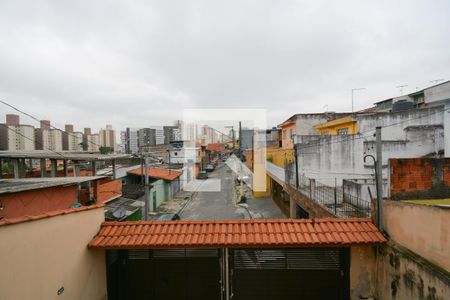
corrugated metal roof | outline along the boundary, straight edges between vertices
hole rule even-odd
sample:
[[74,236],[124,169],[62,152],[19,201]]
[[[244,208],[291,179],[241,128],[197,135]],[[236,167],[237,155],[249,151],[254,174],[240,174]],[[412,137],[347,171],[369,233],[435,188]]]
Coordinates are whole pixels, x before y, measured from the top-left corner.
[[109,249],[192,248],[209,248],[230,247],[234,248],[285,247],[306,247],[310,246],[319,247],[325,246],[338,247],[360,244],[380,244],[386,241],[370,219],[339,219],[287,219],[251,220],[173,221],[104,222],[98,234],[89,244],[90,248]]
[[34,178],[8,179],[0,179],[0,194],[9,193],[13,193],[31,190],[51,187],[76,184],[89,181],[93,181],[101,179],[106,178],[106,176],[80,176],[76,177],[66,177]]

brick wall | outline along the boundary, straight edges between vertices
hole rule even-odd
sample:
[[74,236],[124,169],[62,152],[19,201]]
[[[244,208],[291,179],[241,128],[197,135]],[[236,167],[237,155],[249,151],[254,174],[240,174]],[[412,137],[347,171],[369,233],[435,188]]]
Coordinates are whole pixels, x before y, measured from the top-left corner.
[[71,186],[52,187],[7,194],[0,196],[0,203],[3,207],[0,211],[0,217],[8,218],[12,218],[24,216],[33,216],[48,212],[54,211],[60,209],[69,209],[73,203],[77,202],[77,190],[76,185],[69,185]]
[[397,199],[445,198],[449,196],[450,176],[450,158],[414,158],[410,159],[389,159],[390,169],[390,198]]

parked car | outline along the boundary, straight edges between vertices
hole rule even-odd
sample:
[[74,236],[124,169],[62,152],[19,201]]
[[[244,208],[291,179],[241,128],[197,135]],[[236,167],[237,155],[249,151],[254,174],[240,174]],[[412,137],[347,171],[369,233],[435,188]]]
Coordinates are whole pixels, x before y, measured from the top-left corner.
[[214,165],[210,164],[208,164],[205,169],[206,171],[210,172],[214,170],[215,169]]
[[208,179],[208,175],[206,171],[200,171],[197,177],[197,179]]
[[167,221],[180,220],[180,216],[178,214],[174,213],[169,213],[171,214],[163,214],[159,216],[157,220],[160,221]]

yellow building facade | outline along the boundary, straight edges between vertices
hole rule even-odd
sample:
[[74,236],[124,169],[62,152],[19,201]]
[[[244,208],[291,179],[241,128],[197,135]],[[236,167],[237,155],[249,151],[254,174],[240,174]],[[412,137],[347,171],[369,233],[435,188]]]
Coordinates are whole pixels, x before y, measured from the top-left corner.
[[350,116],[341,118],[330,121],[322,124],[316,125],[313,127],[320,132],[321,135],[347,135],[356,134],[358,131],[357,121]]

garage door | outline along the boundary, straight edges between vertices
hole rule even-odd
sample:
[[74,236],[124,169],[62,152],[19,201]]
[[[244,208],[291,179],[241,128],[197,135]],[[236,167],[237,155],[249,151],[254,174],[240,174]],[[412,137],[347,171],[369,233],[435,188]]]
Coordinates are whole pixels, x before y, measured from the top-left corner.
[[[169,300],[173,299],[208,300],[220,299],[221,295],[219,253],[218,249],[163,249],[159,250],[127,250],[123,255],[122,264],[118,259],[117,268],[109,268],[109,278],[108,291],[110,299],[137,299],[141,300],[148,299]],[[110,278],[118,278],[112,283]]]
[[298,248],[296,249],[266,249],[262,250],[248,249],[235,249],[230,253],[231,267],[231,287],[233,300],[261,299],[348,299],[348,249],[340,248]]

